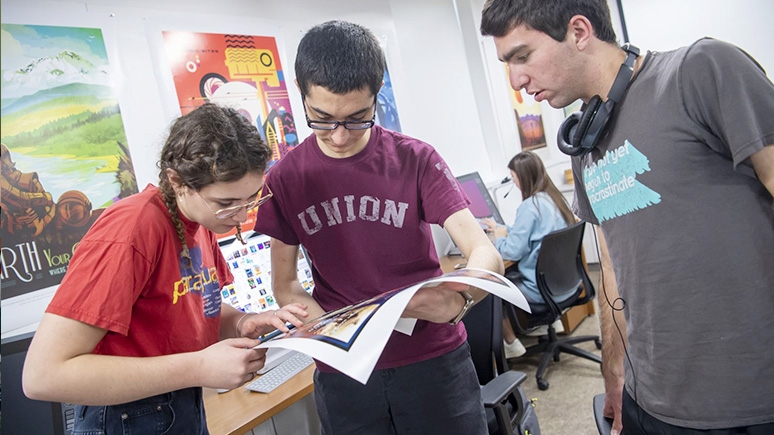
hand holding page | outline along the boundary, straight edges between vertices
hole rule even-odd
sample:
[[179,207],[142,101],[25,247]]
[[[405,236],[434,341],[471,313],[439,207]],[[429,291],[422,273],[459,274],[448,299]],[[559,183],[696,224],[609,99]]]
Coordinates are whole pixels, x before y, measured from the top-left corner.
[[466,268],[458,270],[402,288],[389,291],[375,297],[326,314],[304,325],[278,337],[260,344],[257,348],[281,347],[305,353],[362,383],[366,383],[394,329],[409,336],[417,319],[400,318],[408,303],[417,291],[424,287],[437,285],[446,282],[458,282],[484,290],[528,312],[530,308],[522,293],[511,281],[496,273],[481,269]]

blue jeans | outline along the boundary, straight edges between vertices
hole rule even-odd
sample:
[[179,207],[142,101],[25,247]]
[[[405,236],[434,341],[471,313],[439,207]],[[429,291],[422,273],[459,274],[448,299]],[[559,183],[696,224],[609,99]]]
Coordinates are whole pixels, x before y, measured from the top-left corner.
[[469,346],[466,342],[454,351],[433,359],[401,367],[374,371],[367,383],[363,385],[343,374],[315,372],[315,399],[324,435],[407,435],[411,434],[422,435],[434,434],[455,435],[483,435],[488,433],[485,413],[477,377],[470,355]]
[[188,388],[123,404],[106,406],[84,406],[78,405],[75,410],[75,419],[73,435],[191,435],[209,435],[206,424],[206,420],[201,388]]

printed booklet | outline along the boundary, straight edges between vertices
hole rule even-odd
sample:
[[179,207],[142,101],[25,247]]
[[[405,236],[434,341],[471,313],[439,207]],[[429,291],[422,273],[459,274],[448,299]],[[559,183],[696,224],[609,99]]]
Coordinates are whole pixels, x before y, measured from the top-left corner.
[[315,320],[260,344],[256,348],[267,348],[276,347],[294,350],[304,353],[365,384],[374,368],[393,330],[410,335],[417,320],[400,317],[409,301],[418,290],[424,287],[431,287],[447,282],[463,283],[486,291],[528,312],[530,308],[522,293],[511,281],[500,275],[483,269],[466,268],[458,270],[402,288],[392,290],[367,300],[328,313]]

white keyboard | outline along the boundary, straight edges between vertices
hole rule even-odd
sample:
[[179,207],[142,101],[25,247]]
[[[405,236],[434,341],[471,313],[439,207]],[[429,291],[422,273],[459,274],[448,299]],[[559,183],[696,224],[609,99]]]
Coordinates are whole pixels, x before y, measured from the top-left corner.
[[288,380],[315,361],[309,356],[299,352],[278,365],[266,373],[262,375],[245,386],[246,389],[257,392],[264,393],[269,393],[283,383]]

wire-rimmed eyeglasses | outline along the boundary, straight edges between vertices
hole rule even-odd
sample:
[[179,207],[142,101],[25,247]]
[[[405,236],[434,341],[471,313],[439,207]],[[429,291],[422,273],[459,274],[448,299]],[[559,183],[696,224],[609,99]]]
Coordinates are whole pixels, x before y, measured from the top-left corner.
[[307,113],[305,99],[305,97],[302,93],[302,102],[304,106],[304,112],[307,124],[311,128],[317,130],[335,130],[340,125],[349,130],[364,130],[373,127],[375,123],[377,98],[374,98],[374,113],[371,119],[367,121],[326,121],[310,120]]
[[[236,215],[243,209],[250,210],[258,207],[263,204],[273,196],[272,190],[265,183],[264,186],[265,187],[261,190],[262,194],[254,200],[243,204],[216,210],[212,209],[205,199],[197,192],[197,194],[202,200],[207,207],[217,219],[222,220],[227,219]],[[264,194],[264,189],[268,192]]]

